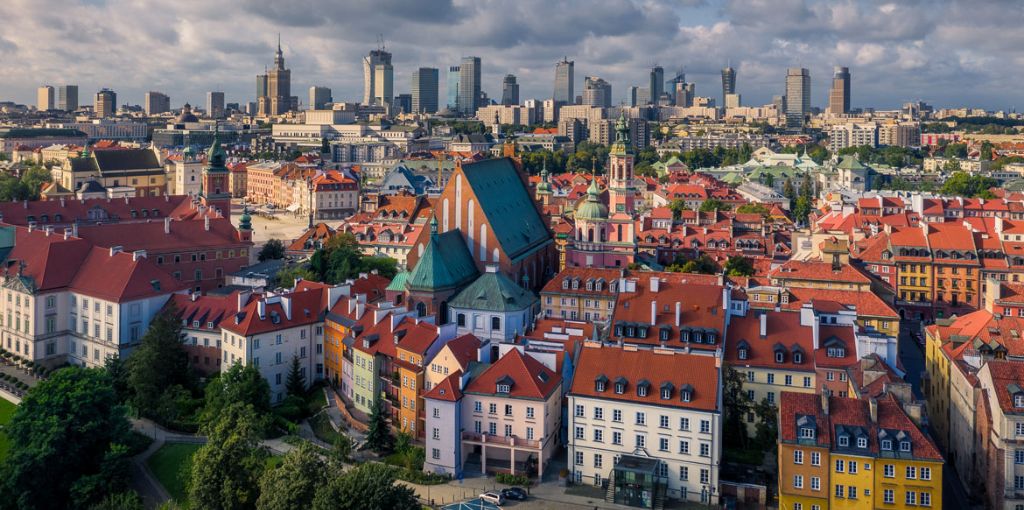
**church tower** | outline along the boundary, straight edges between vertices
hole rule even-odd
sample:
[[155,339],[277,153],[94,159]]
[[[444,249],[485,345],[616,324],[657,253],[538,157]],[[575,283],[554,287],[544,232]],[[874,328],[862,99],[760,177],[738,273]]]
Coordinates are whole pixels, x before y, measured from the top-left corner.
[[635,194],[633,169],[634,159],[629,134],[629,127],[623,111],[615,125],[616,137],[610,149],[608,167],[610,212],[613,216],[619,214],[629,215],[630,220],[635,212],[634,208]]
[[227,218],[230,213],[230,190],[228,182],[230,173],[226,166],[226,154],[219,141],[219,128],[215,128],[215,133],[213,142],[207,152],[207,164],[202,173],[199,197],[204,205],[217,208]]

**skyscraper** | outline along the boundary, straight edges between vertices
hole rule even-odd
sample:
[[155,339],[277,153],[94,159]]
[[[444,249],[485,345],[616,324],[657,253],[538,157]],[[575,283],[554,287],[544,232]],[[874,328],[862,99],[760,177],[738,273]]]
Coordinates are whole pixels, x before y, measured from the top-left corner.
[[117,102],[116,93],[109,89],[105,88],[96,93],[94,107],[94,114],[99,117],[102,118],[114,115],[117,109]]
[[[290,70],[285,68],[285,63],[279,35],[277,50],[274,59],[274,65],[265,76],[265,96],[257,96],[260,103],[260,113],[264,115],[280,115],[292,110],[294,101],[291,94],[290,79]],[[257,92],[261,92],[261,76],[257,76]]]
[[147,115],[155,115],[167,112],[170,110],[170,103],[169,96],[163,93],[155,91],[150,91],[145,94],[144,101],[144,109]]
[[727,104],[726,98],[731,94],[735,94],[735,89],[736,71],[730,66],[729,66],[722,69],[721,73],[722,81],[722,89],[723,105]]
[[461,75],[460,66],[449,66],[446,82],[447,108],[453,112],[457,112],[459,107],[459,86]]
[[627,102],[630,107],[634,107],[638,106],[637,99],[639,87],[635,86],[630,86],[627,91]]
[[604,107],[610,107],[612,100],[612,85],[600,77],[592,76],[587,76],[585,79],[582,100],[582,104],[591,106]]
[[220,118],[224,115],[225,105],[225,97],[224,92],[215,91],[207,92],[206,103],[206,111],[208,116],[215,119]]
[[308,109],[323,109],[329,103],[333,101],[331,88],[320,86],[311,86],[309,89]]
[[458,97],[459,112],[468,116],[474,115],[477,109],[481,94],[481,59],[478,57],[463,57],[460,67],[459,98]]
[[850,85],[851,77],[848,67],[835,66],[834,69],[834,74],[829,96],[828,113],[835,115],[839,115],[849,113],[850,109]]
[[503,78],[502,87],[502,94],[501,105],[519,105],[519,86],[516,78],[513,74],[508,74]]
[[806,68],[789,68],[787,71],[786,82],[786,128],[803,128],[805,119],[810,110],[811,84],[809,72]]
[[370,51],[368,55],[363,58],[364,76],[364,89],[363,104],[390,105],[393,97],[393,77],[392,54],[381,48]]
[[265,71],[265,73],[256,76],[256,97],[258,102],[262,98],[266,98],[268,94],[268,76]]
[[575,101],[574,88],[574,61],[569,61],[564,57],[562,61],[556,63],[555,74],[555,85],[553,98],[556,103],[571,104]]
[[393,99],[392,110],[394,112],[408,113],[412,111],[412,95],[408,93],[399,94]]
[[78,85],[63,85],[58,87],[57,92],[57,108],[68,112],[72,112],[78,109],[79,106]]
[[411,108],[414,113],[434,113],[438,111],[439,103],[439,71],[435,68],[422,67],[412,73],[412,103]]
[[48,85],[42,85],[37,90],[37,109],[40,111],[46,111],[53,110],[54,108],[55,91],[53,87]]
[[650,72],[649,88],[650,94],[650,102],[653,104],[658,104],[662,94],[664,93],[663,84],[664,86],[664,69],[660,66],[654,66]]

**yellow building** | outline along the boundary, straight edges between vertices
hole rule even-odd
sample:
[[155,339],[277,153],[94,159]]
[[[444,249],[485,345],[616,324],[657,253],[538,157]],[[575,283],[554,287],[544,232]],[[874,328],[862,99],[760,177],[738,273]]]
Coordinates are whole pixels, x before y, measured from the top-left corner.
[[617,285],[622,274],[620,270],[577,267],[567,267],[551,279],[542,290],[540,296],[543,317],[600,322],[607,322],[613,314],[618,291]]
[[[937,447],[912,418],[921,416],[920,403],[900,400],[895,393],[886,393],[875,399],[859,399],[827,397],[786,392],[780,399],[779,466],[780,508],[788,510],[862,509],[885,508],[901,509],[941,507],[943,459]],[[910,393],[897,392],[905,399]]]
[[[395,335],[396,349],[395,358],[392,362],[397,374],[397,399],[399,410],[396,424],[401,431],[408,433],[414,437],[423,437],[425,417],[421,393],[424,381],[425,358],[434,354],[440,349],[442,340],[442,329],[426,322],[419,322]],[[448,330],[454,331],[453,327]]]
[[943,348],[943,339],[940,330],[947,321],[940,321],[939,324],[932,325],[926,328],[925,367],[925,377],[922,382],[922,390],[926,401],[930,423],[935,437],[943,447],[948,448],[950,397],[950,375],[951,361],[947,352]]
[[490,358],[478,359],[479,353],[489,353],[489,344],[483,344],[478,338],[471,334],[466,334],[448,342],[432,357],[428,359],[423,386],[423,392],[430,391],[451,374],[457,371],[468,372],[470,362],[481,361],[486,361]]

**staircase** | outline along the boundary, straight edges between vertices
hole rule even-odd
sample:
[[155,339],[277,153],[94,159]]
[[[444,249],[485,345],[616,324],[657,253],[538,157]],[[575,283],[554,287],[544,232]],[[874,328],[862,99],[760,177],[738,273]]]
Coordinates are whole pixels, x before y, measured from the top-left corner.
[[607,487],[606,492],[605,501],[609,503],[614,503],[615,487],[615,471],[613,468],[607,481]]
[[667,486],[663,484],[658,484],[654,497],[653,510],[664,510],[665,505],[666,495]]

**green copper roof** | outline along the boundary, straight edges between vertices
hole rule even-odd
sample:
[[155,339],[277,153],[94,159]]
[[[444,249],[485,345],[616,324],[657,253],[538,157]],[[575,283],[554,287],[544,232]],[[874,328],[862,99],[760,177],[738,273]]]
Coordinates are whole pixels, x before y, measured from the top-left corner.
[[851,155],[843,158],[837,166],[837,168],[841,169],[858,170],[865,170],[868,168],[862,164],[859,159]]
[[618,155],[624,155],[631,152],[631,145],[629,137],[629,128],[624,111],[620,111],[620,116],[615,125],[615,130],[616,134],[614,142],[610,148],[610,153]]
[[471,255],[459,230],[452,230],[441,234],[433,232],[426,246],[422,255],[409,275],[407,285],[410,290],[429,291],[454,288],[470,282],[478,273]]
[[401,292],[405,290],[405,287],[409,277],[410,273],[406,271],[402,271],[397,273],[385,290],[388,291],[394,291]]
[[606,220],[608,217],[608,208],[600,202],[599,195],[600,192],[596,184],[596,178],[591,180],[591,183],[587,191],[587,198],[577,206],[574,216],[576,219],[593,220]]
[[522,288],[502,273],[490,269],[449,301],[449,307],[465,309],[501,312],[511,312],[520,311],[531,307],[539,301],[533,293]]
[[530,193],[510,159],[501,158],[482,161],[462,166],[462,171],[502,249],[509,258],[515,260],[537,248],[553,241]]
[[226,154],[221,145],[219,139],[219,128],[215,126],[215,135],[212,143],[207,152],[207,165],[206,173],[217,172],[227,173],[228,171],[225,165],[226,159]]

